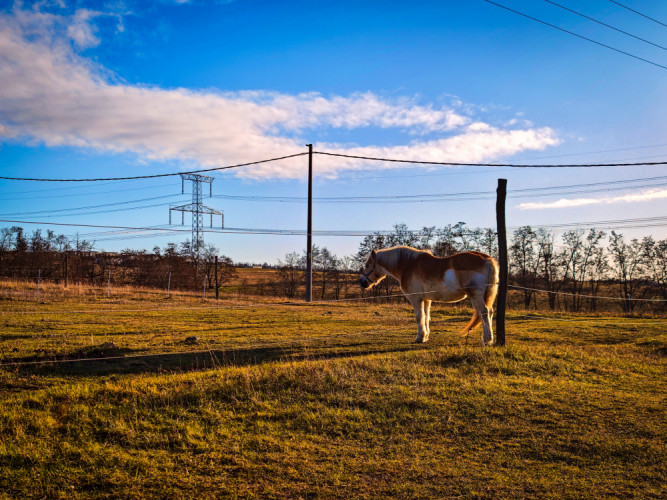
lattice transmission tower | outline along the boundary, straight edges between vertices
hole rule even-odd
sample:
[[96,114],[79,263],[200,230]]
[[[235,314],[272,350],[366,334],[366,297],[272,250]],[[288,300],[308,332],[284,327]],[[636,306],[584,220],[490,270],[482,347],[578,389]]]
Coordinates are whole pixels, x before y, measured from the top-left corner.
[[180,174],[182,181],[182,191],[184,194],[184,188],[185,180],[192,180],[192,203],[186,205],[174,206],[170,206],[169,211],[169,224],[171,224],[171,215],[172,211],[182,211],[182,224],[184,225],[185,212],[192,212],[192,237],[191,244],[193,256],[198,260],[200,255],[200,252],[204,245],[203,234],[203,219],[204,215],[210,215],[210,224],[213,228],[213,215],[221,215],[221,228],[224,228],[224,213],[220,211],[207,206],[202,203],[202,183],[209,183],[209,197],[212,197],[212,187],[213,177],[195,174]]

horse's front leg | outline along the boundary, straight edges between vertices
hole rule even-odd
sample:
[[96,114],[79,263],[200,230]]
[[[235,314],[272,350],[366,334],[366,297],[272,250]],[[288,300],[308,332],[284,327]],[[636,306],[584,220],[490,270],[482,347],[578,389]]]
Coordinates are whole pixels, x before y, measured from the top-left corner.
[[424,301],[420,298],[414,297],[410,299],[410,301],[415,311],[415,315],[418,326],[418,333],[414,343],[422,343],[427,341],[429,336],[428,329],[426,325],[426,316],[424,308]]
[[430,323],[431,317],[430,313],[432,301],[430,300],[425,299],[424,302],[424,312],[425,318],[424,323],[426,331],[426,337],[428,338],[430,335]]

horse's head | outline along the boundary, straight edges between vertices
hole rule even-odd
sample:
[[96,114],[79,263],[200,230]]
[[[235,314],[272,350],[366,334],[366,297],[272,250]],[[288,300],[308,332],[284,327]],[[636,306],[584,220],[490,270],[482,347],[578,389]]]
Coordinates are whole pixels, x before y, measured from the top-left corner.
[[364,267],[360,280],[361,287],[365,289],[370,288],[380,282],[386,275],[381,273],[377,261],[377,253],[374,249],[369,256]]

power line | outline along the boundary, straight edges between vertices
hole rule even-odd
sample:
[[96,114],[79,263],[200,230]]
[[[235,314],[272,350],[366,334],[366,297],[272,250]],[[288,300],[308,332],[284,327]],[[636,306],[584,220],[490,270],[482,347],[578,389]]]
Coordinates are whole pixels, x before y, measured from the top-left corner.
[[655,43],[622,30],[603,22],[591,17],[569,8],[559,4],[550,0],[544,0],[544,1],[562,9],[584,18],[606,27],[636,39],[664,50],[667,50],[667,48]]
[[[136,210],[140,210],[150,208],[163,207],[167,206],[163,203],[156,204],[143,205],[132,207],[128,207],[105,210],[88,211],[75,213],[69,213],[54,215],[39,215],[44,218],[67,217],[87,216],[89,215],[106,214],[120,212],[124,212]],[[6,216],[8,215],[0,214],[0,216]],[[24,214],[20,214],[19,217]],[[38,215],[40,214],[32,214],[34,215]],[[40,212],[42,214],[45,212]]]
[[[139,199],[126,201],[103,204],[89,206],[47,210],[28,212],[23,212],[0,214],[1,217],[17,216],[38,215],[46,213],[67,212],[71,212],[85,210],[89,210],[97,208],[103,208],[121,205],[125,205],[147,201],[170,198],[181,196],[180,194],[173,194],[167,195]],[[132,207],[129,209],[140,208],[146,208],[144,207]],[[103,212],[92,212],[93,213],[105,213]],[[161,206],[159,205],[148,205],[151,206]],[[86,211],[86,214],[91,213]]]
[[[465,193],[449,193],[406,195],[345,197],[312,198],[314,202],[320,204],[359,203],[393,203],[397,204],[454,201],[470,201],[495,199],[495,191],[481,191]],[[595,189],[572,189],[565,191],[563,189],[577,185],[570,186],[520,189],[512,191],[519,194],[509,194],[508,198],[515,199],[576,194],[618,191],[641,188],[651,188],[667,186],[667,182],[631,186],[603,187]],[[308,198],[302,197],[258,196],[228,195],[218,195],[213,197],[235,201],[258,202],[296,203],[306,203]],[[600,185],[604,186],[608,183],[591,183],[590,186]],[[614,184],[617,182],[611,182],[607,184]],[[554,192],[543,192],[550,190]]]
[[634,228],[657,227],[667,226],[667,216],[655,216],[657,217],[637,218],[608,220],[581,222],[545,224],[530,225],[531,227],[538,228],[549,228],[562,229],[584,227],[594,227],[607,229],[622,228]]
[[661,22],[640,12],[633,9],[614,0],[608,0],[611,2],[619,6],[637,14],[656,23],[661,25],[667,28],[667,24]]
[[[59,198],[82,197],[89,196],[96,196],[104,194],[109,194],[121,192],[135,191],[139,190],[143,191],[162,188],[168,186],[173,187],[173,184],[167,183],[157,185],[132,188],[128,188],[104,191],[95,191],[79,193],[70,193],[58,195],[48,195],[48,199]],[[1,197],[4,195],[9,194],[14,195],[19,194],[38,193],[42,193],[50,191],[61,191],[71,189],[81,188],[85,189],[89,187],[80,185],[69,188],[65,188],[61,187],[57,188],[43,190],[15,191],[8,193],[0,192],[0,201],[9,201],[34,200],[35,196],[8,198]],[[123,181],[109,182],[108,184],[117,184]],[[96,186],[104,185],[107,183],[99,184]]]
[[525,159],[525,161],[531,161],[537,159],[557,158],[564,157],[579,156],[583,156],[595,154],[601,154],[617,152],[632,151],[644,149],[651,149],[656,148],[667,147],[667,144],[659,144],[639,146],[624,148],[620,148],[604,150],[593,151],[577,153],[571,153],[555,155],[542,156]]
[[292,158],[307,155],[307,151],[290,155],[251,162],[214,168],[194,170],[185,172],[178,172],[139,176],[104,178],[74,178],[68,179],[46,178],[25,178],[0,176],[0,179],[9,180],[28,181],[51,182],[86,182],[109,181],[116,181],[146,179],[173,176],[184,174],[192,174],[240,168],[245,166],[249,166]]
[[[396,163],[453,166],[460,166],[525,168],[578,168],[646,166],[667,165],[667,161],[657,162],[613,163],[556,164],[526,164],[490,163],[442,162],[374,157],[317,151],[313,151],[314,154],[345,158]],[[292,158],[307,155],[307,152],[251,162],[207,169],[202,169],[185,172],[176,172],[152,175],[106,178],[71,178],[67,179],[51,178],[29,178],[0,176],[4,180],[50,182],[83,182],[116,181],[147,179],[197,173],[233,169]]]
[[[80,185],[76,185],[74,186],[68,186],[66,187],[60,186],[52,188],[41,189],[37,189],[21,191],[17,191],[13,190],[9,193],[3,192],[2,195],[7,194],[19,194],[40,193],[44,193],[52,191],[58,191],[58,192],[75,190],[82,189],[88,189],[90,186]],[[97,186],[103,186],[108,185],[121,184],[121,181],[116,181],[112,182],[97,184]],[[75,192],[72,196],[78,196]]]
[[568,188],[581,187],[598,186],[622,184],[628,183],[650,181],[658,181],[667,180],[667,176],[657,176],[651,177],[625,179],[612,181],[608,181],[580,184],[582,183],[558,186],[553,186],[512,190],[512,192],[541,191],[544,190]]
[[[505,167],[503,168],[493,168],[485,169],[481,168],[473,172],[469,171],[462,171],[432,172],[419,174],[415,173],[396,175],[374,175],[370,176],[350,175],[360,172],[370,172],[378,170],[369,169],[348,171],[348,173],[337,175],[334,180],[343,179],[350,179],[354,180],[363,179],[395,179],[404,178],[427,177],[448,177],[460,175],[478,175],[490,172],[497,174],[503,172],[509,172],[514,169]],[[616,161],[632,161],[641,160],[649,158],[656,158],[656,155],[642,157],[626,158]],[[543,158],[549,158],[569,156],[578,156],[595,153],[582,153],[580,154],[574,154],[550,156],[540,157]],[[527,167],[534,168],[532,165],[526,165]],[[518,160],[521,161],[530,161],[528,160]],[[440,165],[432,165],[436,167]]]
[[481,168],[472,173],[469,171],[448,171],[443,173],[442,171],[417,174],[413,172],[403,175],[377,175],[367,176],[353,175],[360,172],[377,172],[376,169],[357,169],[346,172],[336,176],[335,180],[342,179],[348,179],[352,180],[365,179],[394,179],[405,178],[426,177],[437,177],[442,176],[449,177],[463,175],[481,175],[492,171],[495,174],[502,172],[508,172],[513,169],[507,168],[493,168],[485,170]]
[[429,165],[462,166],[497,167],[526,168],[583,168],[639,166],[667,165],[667,162],[648,162],[626,163],[608,163],[566,164],[520,164],[498,163],[476,163],[426,161],[386,158],[364,156],[339,153],[333,153],[321,151],[313,151],[314,154],[336,157],[393,163],[420,164]]
[[[518,159],[518,161],[529,161],[553,158],[557,158],[577,156],[582,156],[629,151],[634,151],[644,149],[649,149],[667,147],[667,144],[656,144],[652,145],[638,146],[634,147],[610,149],[606,150],[591,151],[578,153],[572,153],[542,156]],[[662,155],[654,155],[650,156],[635,158],[639,159],[652,158],[658,156],[664,156]],[[355,170],[355,172],[372,172],[375,170],[369,169],[363,170]],[[631,158],[626,159],[616,160],[618,161],[634,161],[635,159]]]
[[489,0],[482,0],[491,4],[506,10],[527,18],[558,30],[606,48],[644,62],[667,70],[667,67],[624,51],[605,44],[584,36],[549,23],[526,14]]
[[127,230],[142,231],[167,231],[190,232],[190,230],[169,229],[157,227],[139,227],[123,226],[101,225],[74,223],[41,222],[32,221],[14,220],[0,219],[0,222],[9,223],[43,225],[74,227],[83,227],[92,228],[113,229]]
[[[539,225],[530,225],[535,228],[545,228],[564,229],[581,227],[622,228],[660,227],[667,226],[667,216],[659,216],[655,217],[623,219],[582,222],[562,223]],[[190,233],[190,229],[167,228],[158,226],[146,227],[120,226],[50,222],[40,221],[28,221],[0,219],[0,223],[24,224],[104,229],[134,231],[149,231],[156,234],[173,233]],[[299,236],[306,234],[306,229],[253,228],[232,228],[221,229],[204,229],[203,231],[208,233],[229,234],[298,235]],[[395,230],[316,230],[312,233],[321,236],[350,236],[389,235],[394,234]],[[414,235],[425,234],[423,230],[408,230],[407,232]],[[470,231],[463,231],[463,235],[475,234]]]

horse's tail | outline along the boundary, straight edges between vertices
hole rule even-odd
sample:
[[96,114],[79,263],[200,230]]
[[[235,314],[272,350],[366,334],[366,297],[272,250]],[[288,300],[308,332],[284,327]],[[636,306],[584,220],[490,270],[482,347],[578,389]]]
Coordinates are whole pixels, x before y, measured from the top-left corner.
[[486,262],[487,278],[487,285],[485,295],[485,304],[491,313],[493,310],[493,304],[496,298],[499,286],[499,266],[495,259],[490,256]]
[[474,311],[471,319],[461,332],[462,335],[467,335],[475,328],[480,324],[482,323],[482,321],[475,309]]
[[[491,314],[493,310],[493,304],[497,294],[499,283],[499,267],[495,259],[489,256],[485,259],[486,283],[486,287],[484,297],[485,303]],[[462,331],[462,335],[466,335],[472,330],[481,324],[482,320],[475,309],[472,318]]]

